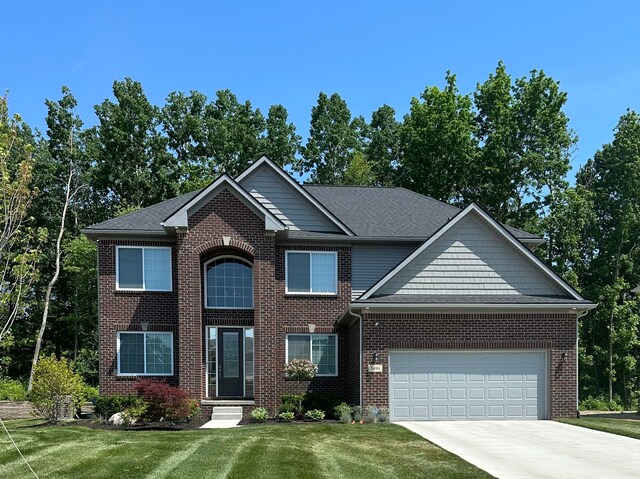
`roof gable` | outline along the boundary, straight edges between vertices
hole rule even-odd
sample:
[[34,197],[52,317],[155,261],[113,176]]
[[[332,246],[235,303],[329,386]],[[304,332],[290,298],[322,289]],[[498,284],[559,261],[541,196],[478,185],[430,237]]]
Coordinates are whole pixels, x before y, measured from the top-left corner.
[[225,189],[229,190],[247,206],[259,216],[264,217],[265,223],[265,229],[274,231],[285,230],[286,226],[268,210],[257,201],[233,180],[230,176],[225,173],[219,177],[208,186],[195,195],[185,204],[168,216],[162,223],[163,228],[188,228],[188,217],[199,209],[212,198]]
[[263,156],[237,177],[236,181],[267,209],[290,229],[295,230],[338,232],[353,236],[353,232],[341,221],[304,189],[288,174],[267,157]]
[[381,295],[457,296],[461,295],[478,296],[538,296],[557,297],[562,296],[583,301],[581,296],[489,215],[474,203],[461,212],[363,295],[362,300]]

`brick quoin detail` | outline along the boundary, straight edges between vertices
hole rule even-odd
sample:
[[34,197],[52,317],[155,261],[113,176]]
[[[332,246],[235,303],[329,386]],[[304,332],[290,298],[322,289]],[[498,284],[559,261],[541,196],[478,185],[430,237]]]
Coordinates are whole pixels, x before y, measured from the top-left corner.
[[[481,314],[400,314],[364,313],[363,318],[363,405],[388,406],[389,396],[388,360],[390,350],[545,350],[549,352],[549,370],[550,418],[576,416],[576,344],[576,314],[536,314],[532,313],[510,314],[491,313]],[[367,365],[373,362],[373,353],[378,353],[378,364],[383,363],[383,373],[368,373]],[[568,360],[562,362],[562,353],[567,353]]]

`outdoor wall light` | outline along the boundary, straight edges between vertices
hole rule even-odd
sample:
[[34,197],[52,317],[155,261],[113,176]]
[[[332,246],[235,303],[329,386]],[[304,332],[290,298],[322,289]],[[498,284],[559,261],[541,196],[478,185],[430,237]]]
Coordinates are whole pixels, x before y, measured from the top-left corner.
[[378,325],[381,323],[377,322],[374,324],[375,329],[376,328],[380,326]]
[[566,362],[567,358],[567,356],[568,356],[566,352],[564,352],[561,354],[561,358],[562,362]]
[[378,360],[379,354],[378,352],[374,352],[373,355],[373,363],[376,363]]

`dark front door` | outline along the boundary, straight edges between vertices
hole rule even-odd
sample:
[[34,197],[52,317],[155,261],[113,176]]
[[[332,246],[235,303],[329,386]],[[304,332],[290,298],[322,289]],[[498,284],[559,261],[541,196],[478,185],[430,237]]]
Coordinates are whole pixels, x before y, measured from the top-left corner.
[[244,392],[243,349],[243,342],[244,330],[240,328],[218,328],[218,396],[237,397],[244,397]]

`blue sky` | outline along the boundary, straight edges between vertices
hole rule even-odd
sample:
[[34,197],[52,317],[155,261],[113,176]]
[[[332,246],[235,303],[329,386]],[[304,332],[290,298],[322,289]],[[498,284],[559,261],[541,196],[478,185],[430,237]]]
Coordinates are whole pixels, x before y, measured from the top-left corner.
[[523,76],[536,67],[555,78],[569,95],[566,111],[580,140],[573,159],[574,168],[586,161],[603,143],[611,141],[614,125],[627,108],[640,109],[640,35],[637,22],[640,13],[638,2],[548,2],[434,1],[412,2],[390,1],[302,1],[220,2],[95,0],[71,2],[10,2],[2,6],[3,53],[0,62],[0,91],[9,89],[10,111],[20,113],[30,125],[43,128],[46,111],[43,100],[59,98],[61,85],[69,85],[79,102],[78,112],[88,126],[96,122],[92,106],[111,96],[112,81],[128,76],[141,82],[150,100],[161,105],[169,92],[198,90],[213,98],[217,90],[229,88],[242,100],[248,99],[265,113],[270,104],[283,103],[303,138],[308,134],[310,112],[319,92],[338,93],[346,100],[353,114],[367,116],[384,102],[394,107],[400,116],[408,111],[410,99],[419,95],[427,85],[442,85],[446,70],[456,72],[462,92],[471,92],[477,83],[485,80],[501,58],[513,76]]

